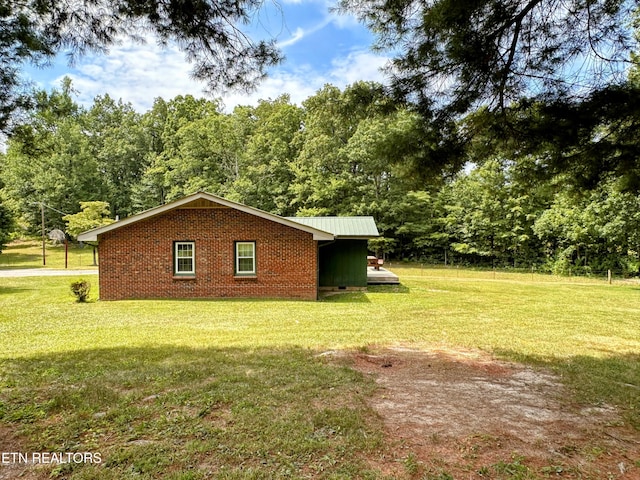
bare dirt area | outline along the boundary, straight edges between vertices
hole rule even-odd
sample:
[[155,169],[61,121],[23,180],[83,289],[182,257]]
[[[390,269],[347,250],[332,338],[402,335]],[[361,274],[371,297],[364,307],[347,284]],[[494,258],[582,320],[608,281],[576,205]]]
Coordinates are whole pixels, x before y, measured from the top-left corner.
[[640,437],[635,430],[624,425],[614,408],[603,406],[579,406],[570,403],[563,387],[553,375],[520,365],[498,361],[481,352],[465,351],[443,351],[422,352],[405,349],[387,349],[373,352],[351,354],[354,368],[374,377],[381,388],[371,400],[371,405],[383,419],[389,440],[396,450],[396,457],[404,460],[376,466],[387,470],[393,476],[433,479],[524,479],[547,478],[613,479],[640,479]]
[[20,459],[15,457],[18,453],[22,451],[19,446],[20,444],[13,431],[1,425],[0,426],[0,480],[10,480],[19,479],[34,480],[36,476],[28,471],[28,466],[20,462]]

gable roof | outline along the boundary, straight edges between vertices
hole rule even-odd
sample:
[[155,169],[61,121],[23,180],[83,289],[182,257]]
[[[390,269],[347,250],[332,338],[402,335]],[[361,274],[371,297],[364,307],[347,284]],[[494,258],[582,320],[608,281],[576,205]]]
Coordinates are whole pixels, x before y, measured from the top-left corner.
[[175,209],[182,207],[187,207],[192,203],[196,209],[204,203],[209,202],[241,211],[249,214],[294,228],[312,234],[314,240],[334,240],[334,235],[330,232],[283,217],[219,197],[215,195],[203,192],[198,192],[175,201],[159,206],[105,226],[96,228],[82,233],[78,236],[78,241],[93,242],[97,241],[99,235],[112,231],[137,222],[149,219]]
[[332,233],[336,238],[347,239],[367,239],[380,236],[374,220],[372,216],[344,217],[330,216],[328,217],[287,217],[289,220],[321,230]]

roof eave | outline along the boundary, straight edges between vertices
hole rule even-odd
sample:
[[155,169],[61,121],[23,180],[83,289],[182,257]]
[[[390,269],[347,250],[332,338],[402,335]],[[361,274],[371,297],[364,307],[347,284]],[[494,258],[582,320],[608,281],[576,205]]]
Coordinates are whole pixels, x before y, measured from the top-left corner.
[[337,240],[367,240],[375,238],[377,238],[381,235],[370,235],[354,236],[352,235],[348,236],[344,236],[336,235],[335,238]]
[[93,231],[88,231],[82,233],[78,235],[77,240],[81,242],[96,242],[97,240],[97,234],[93,233]]
[[219,197],[215,195],[204,192],[199,192],[172,202],[156,207],[111,224],[84,232],[78,235],[78,240],[83,242],[98,241],[99,235],[103,234],[116,229],[151,218],[169,211],[175,209],[199,199],[204,199],[263,218],[312,234],[314,240],[332,240],[335,238],[333,234],[305,225],[290,220],[267,212]]

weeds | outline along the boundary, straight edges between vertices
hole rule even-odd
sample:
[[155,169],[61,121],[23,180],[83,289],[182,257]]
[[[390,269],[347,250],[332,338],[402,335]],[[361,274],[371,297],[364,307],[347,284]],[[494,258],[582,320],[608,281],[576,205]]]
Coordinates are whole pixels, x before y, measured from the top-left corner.
[[[99,451],[108,476],[99,478],[132,478],[139,475],[154,477],[168,470],[187,473],[192,469],[206,477],[206,471],[225,468],[232,477],[253,468],[264,478],[287,477],[287,472],[307,470],[325,473],[328,477],[342,470],[367,471],[359,459],[359,454],[382,449],[382,439],[375,415],[365,406],[364,398],[373,388],[372,383],[350,369],[320,363],[310,352],[294,349],[278,351],[260,351],[171,348],[96,350],[4,362],[4,372],[11,371],[17,380],[12,388],[4,389],[0,395],[2,407],[0,421],[15,428],[30,441],[24,448],[35,451]],[[96,465],[51,466],[51,477],[86,478]],[[39,368],[43,363],[51,366],[48,374]],[[130,379],[125,388],[122,382],[123,375]]]

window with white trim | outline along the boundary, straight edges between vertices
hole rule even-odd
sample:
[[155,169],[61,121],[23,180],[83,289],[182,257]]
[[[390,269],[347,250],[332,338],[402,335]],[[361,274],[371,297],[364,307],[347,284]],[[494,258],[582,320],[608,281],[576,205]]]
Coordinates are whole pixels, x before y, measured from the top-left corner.
[[256,243],[253,241],[249,242],[243,241],[239,241],[235,243],[235,273],[238,275],[252,275],[256,273]]
[[195,275],[195,242],[174,242],[174,273],[177,275]]

